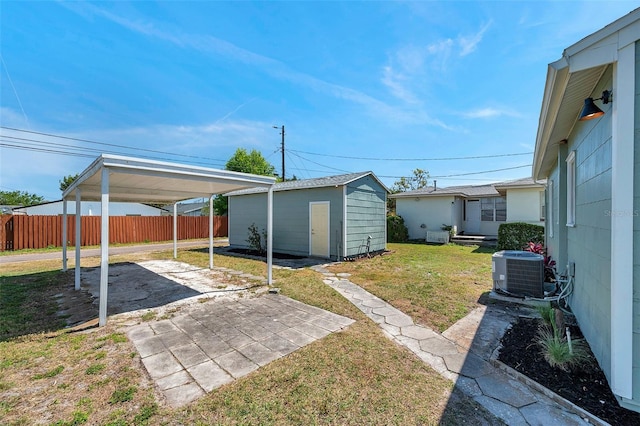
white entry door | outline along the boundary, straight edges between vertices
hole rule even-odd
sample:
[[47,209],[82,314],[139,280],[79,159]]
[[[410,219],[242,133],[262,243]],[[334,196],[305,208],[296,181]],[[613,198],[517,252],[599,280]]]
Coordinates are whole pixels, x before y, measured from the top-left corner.
[[466,219],[465,234],[479,234],[480,232],[481,208],[479,200],[466,200]]
[[309,252],[310,256],[315,257],[329,258],[329,216],[330,204],[327,200],[326,202],[310,202],[310,245]]

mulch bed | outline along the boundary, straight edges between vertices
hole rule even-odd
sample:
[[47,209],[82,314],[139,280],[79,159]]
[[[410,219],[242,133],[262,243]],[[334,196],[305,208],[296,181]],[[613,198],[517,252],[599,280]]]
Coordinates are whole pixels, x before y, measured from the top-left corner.
[[[228,252],[239,254],[248,255],[258,257],[262,257],[266,258],[266,254],[263,254],[256,250],[248,249],[243,249],[235,248],[233,249],[229,249]],[[283,253],[272,252],[272,256],[276,259],[287,260],[296,260],[303,259],[306,257],[300,256]]]
[[[521,318],[505,334],[502,339],[502,347],[498,359],[505,364],[603,420],[613,425],[640,425],[640,413],[621,408],[609,387],[606,377],[591,354],[593,361],[591,365],[568,372],[550,366],[544,359],[539,347],[535,342],[536,334],[541,320]],[[578,326],[571,326],[570,331],[573,338],[583,338]]]

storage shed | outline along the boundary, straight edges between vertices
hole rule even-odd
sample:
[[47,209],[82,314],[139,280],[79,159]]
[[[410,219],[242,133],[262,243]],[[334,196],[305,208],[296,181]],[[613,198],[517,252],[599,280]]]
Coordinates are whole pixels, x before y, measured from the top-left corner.
[[[382,251],[386,248],[386,205],[388,190],[371,171],[325,177],[276,183],[273,188],[273,252],[340,260]],[[266,205],[268,196],[265,188],[252,188],[228,193],[229,243],[232,248],[251,248],[248,242],[249,229],[253,224],[261,234],[267,227]]]

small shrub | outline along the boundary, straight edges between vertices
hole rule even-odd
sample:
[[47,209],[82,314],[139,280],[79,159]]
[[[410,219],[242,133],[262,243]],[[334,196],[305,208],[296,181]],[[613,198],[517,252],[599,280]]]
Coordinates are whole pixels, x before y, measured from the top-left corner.
[[407,228],[402,217],[395,215],[387,216],[387,238],[388,242],[400,243],[408,241],[409,237]]
[[574,339],[570,342],[564,337],[562,337],[551,328],[544,326],[539,329],[536,341],[541,347],[541,351],[544,358],[552,367],[558,368],[564,371],[568,371],[572,368],[589,364],[591,360],[589,354],[587,343],[584,339]]
[[528,246],[529,242],[538,243],[542,244],[544,241],[544,228],[543,226],[519,222],[512,223],[505,223],[500,225],[498,231],[498,237],[497,250],[523,250],[524,247]]
[[[254,222],[248,227],[248,233],[249,235],[246,241],[249,245],[250,248],[256,251],[262,255],[266,254],[266,244],[267,234],[265,230],[263,229],[261,234]],[[262,242],[264,238],[264,243]]]

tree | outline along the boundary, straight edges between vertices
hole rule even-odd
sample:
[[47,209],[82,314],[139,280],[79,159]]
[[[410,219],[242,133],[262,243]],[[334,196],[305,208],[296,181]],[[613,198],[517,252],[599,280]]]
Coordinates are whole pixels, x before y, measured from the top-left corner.
[[226,170],[253,174],[265,176],[275,176],[275,167],[266,160],[259,151],[255,150],[255,149],[248,153],[244,148],[238,148],[232,157],[227,162],[225,166]]
[[13,205],[28,206],[38,204],[44,202],[44,197],[34,194],[27,193],[26,191],[0,191],[0,205]]
[[79,176],[79,174],[74,174],[76,175],[69,175],[65,176],[62,180],[59,181],[59,185],[60,191],[64,192]]
[[424,188],[428,186],[429,172],[418,168],[419,169],[414,169],[411,176],[407,178],[402,176],[398,181],[395,181],[391,189],[393,193],[403,192],[415,190]]
[[[391,189],[392,194],[410,191],[424,188],[428,186],[429,172],[419,168],[412,171],[412,176],[408,177],[401,177],[399,180],[395,181]],[[396,200],[389,198],[387,202],[387,208],[389,212],[395,212]]]
[[[225,166],[226,170],[253,174],[267,176],[275,176],[275,167],[264,158],[260,152],[254,149],[249,152],[243,148],[238,148],[234,154],[227,162]],[[228,209],[228,198],[218,193],[214,199],[214,213],[217,215],[223,215],[227,213]],[[208,215],[209,211],[208,206],[202,209],[202,215]]]

